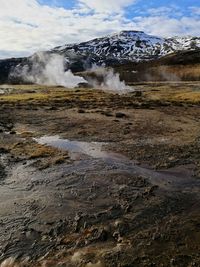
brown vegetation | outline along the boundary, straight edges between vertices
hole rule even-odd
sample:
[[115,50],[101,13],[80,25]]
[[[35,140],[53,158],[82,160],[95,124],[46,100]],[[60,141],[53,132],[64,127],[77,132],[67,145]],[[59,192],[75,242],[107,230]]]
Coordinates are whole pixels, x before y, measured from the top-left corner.
[[194,51],[190,51],[180,52],[173,54],[171,54],[157,60],[145,62],[137,63],[136,64],[132,63],[125,65],[117,66],[116,71],[120,73],[122,79],[130,83],[134,82],[149,81],[200,81],[200,50],[196,50]]

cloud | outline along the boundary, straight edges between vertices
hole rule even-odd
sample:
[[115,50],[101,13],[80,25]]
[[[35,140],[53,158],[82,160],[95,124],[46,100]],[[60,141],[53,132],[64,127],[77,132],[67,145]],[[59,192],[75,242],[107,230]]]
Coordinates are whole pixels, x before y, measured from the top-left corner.
[[[67,43],[85,41],[89,39],[123,29],[127,28],[129,25],[121,15],[117,14],[110,14],[109,19],[106,14],[96,14],[89,12],[91,10],[84,8],[67,9],[44,5],[39,4],[36,0],[17,0],[17,4],[15,0],[1,0],[0,19],[0,51],[4,51],[0,55],[1,58],[10,53],[11,56],[15,55],[29,55],[36,51],[49,49],[55,46]],[[10,51],[14,51],[11,54]]]
[[97,1],[91,0],[79,0],[80,3],[84,5],[90,9],[94,10],[96,12],[103,12],[107,13],[120,12],[126,7],[136,2],[136,0],[95,0]]
[[184,35],[200,35],[200,29],[199,10],[190,8],[190,14],[186,16],[172,17],[172,9],[164,7],[161,9],[154,9],[141,15],[140,17],[135,17],[131,18],[126,16],[125,8],[137,2],[136,0],[76,0],[75,6],[67,9],[53,5],[51,0],[51,5],[40,4],[49,1],[25,0],[1,0],[0,17],[0,58],[15,56],[21,56],[30,55],[37,51],[46,50],[64,44],[84,41],[122,30],[141,30],[147,33],[161,36]]
[[151,16],[170,16],[168,15],[175,17],[179,17],[183,15],[182,11],[181,10],[178,6],[174,5],[169,5],[171,6],[163,6],[155,8],[151,8],[147,10],[147,14]]
[[189,36],[187,35],[196,36],[200,36],[200,20],[198,15],[200,14],[200,8],[194,7],[189,7],[187,15],[184,15],[179,6],[175,6],[162,7],[147,9],[146,13],[147,15],[142,14],[142,15],[134,18],[133,21],[134,27],[141,30],[146,32],[146,33],[164,37],[179,36]]
[[196,7],[192,6],[194,7],[190,7],[190,9],[194,15],[196,15],[200,16],[200,7]]

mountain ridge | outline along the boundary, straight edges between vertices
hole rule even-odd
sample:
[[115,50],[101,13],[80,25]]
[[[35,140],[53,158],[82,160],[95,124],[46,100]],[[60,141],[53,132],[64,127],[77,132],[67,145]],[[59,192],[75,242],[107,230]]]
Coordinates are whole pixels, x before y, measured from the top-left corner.
[[75,44],[67,44],[63,46],[56,47],[49,52],[53,53],[57,53],[63,55],[69,62],[74,60],[74,55],[78,56],[84,59],[89,53],[90,57],[90,61],[94,63],[98,60],[98,64],[112,65],[113,64],[121,64],[129,62],[135,62],[146,61],[160,58],[161,57],[174,52],[188,50],[195,50],[196,48],[200,48],[200,37],[194,37],[190,36],[182,37],[175,37],[165,38],[149,35],[141,31],[121,31],[121,32],[113,34],[103,37],[90,40],[89,41]]
[[[67,44],[50,49],[52,50],[41,52],[46,55],[51,54],[57,54],[62,55],[65,59],[65,69],[70,69],[74,72],[80,72],[89,69],[94,65],[109,66],[113,67],[130,63],[137,64],[143,62],[151,62],[180,51],[199,51],[200,47],[200,37],[187,36],[183,37],[176,36],[176,37],[165,38],[149,35],[141,31],[127,31],[129,30],[116,33],[84,42],[72,44]],[[0,60],[0,83],[10,82],[10,72],[17,66],[22,66],[27,65],[31,68],[33,60],[37,59],[37,52],[30,57],[6,59]]]

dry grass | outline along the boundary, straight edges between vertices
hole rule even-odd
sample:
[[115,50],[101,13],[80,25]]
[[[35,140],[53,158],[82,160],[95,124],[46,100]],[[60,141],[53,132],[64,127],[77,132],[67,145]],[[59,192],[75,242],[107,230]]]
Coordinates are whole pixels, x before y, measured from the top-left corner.
[[15,90],[8,94],[0,95],[0,102],[1,104],[6,103],[33,103],[42,102],[46,103],[50,102],[75,101],[90,101],[92,97],[93,99],[97,99],[102,95],[102,91],[100,91],[92,89],[71,89],[56,87],[47,87],[45,86],[34,91],[35,86],[30,85],[23,89],[21,87],[17,86],[16,85]]
[[16,157],[24,157],[29,159],[48,158],[48,157],[55,158],[55,163],[61,162],[65,159],[63,158],[68,155],[66,151],[62,151],[58,149],[51,147],[35,143],[36,142],[31,142],[25,141],[27,142],[21,142],[14,144],[11,148],[11,150],[12,154]]
[[50,92],[45,93],[41,92],[33,93],[28,93],[18,92],[20,93],[15,93],[7,95],[4,95],[0,96],[0,102],[19,102],[33,102],[34,100],[38,100],[47,101],[51,99],[53,99],[57,97],[65,97],[66,95],[60,92]]
[[70,158],[67,151],[61,150],[51,147],[35,143],[36,142],[26,140],[21,142],[16,143],[9,147],[7,147],[9,152],[10,152],[15,159],[26,160],[34,160],[33,163],[37,168],[41,170],[58,164],[69,163],[71,162]]
[[[125,69],[127,68],[122,67],[116,70],[119,72],[122,79],[129,83],[135,82],[156,81],[170,81],[168,82],[177,81],[199,81],[200,79],[200,64],[186,65],[181,64],[175,65],[172,64],[168,65],[160,65],[152,64],[152,66],[149,62],[146,66],[145,64],[139,68],[135,65],[131,65],[130,68]],[[137,72],[132,72],[135,71]]]
[[[200,84],[196,83],[192,84],[188,83],[162,83],[160,84],[150,83],[149,82],[148,87],[141,86],[143,91],[144,91],[144,97],[147,99],[154,101],[162,101],[174,103],[196,104],[200,104]],[[199,91],[198,89],[199,86]]]
[[[144,93],[142,98],[138,98],[133,94],[118,95],[94,89],[69,89],[57,87],[46,87],[38,88],[34,93],[32,89],[36,86],[27,86],[25,92],[17,85],[15,89],[15,93],[12,93],[0,96],[0,105],[23,105],[38,106],[50,106],[55,108],[59,108],[59,105],[71,108],[94,107],[104,107],[117,108],[130,107],[138,104],[139,102],[145,104],[146,101],[148,104],[153,104],[153,101],[165,101],[171,102],[174,104],[182,102],[196,104],[200,103],[200,82],[183,83],[179,82],[180,83],[171,82],[159,83],[153,82],[155,83],[147,83],[142,86],[135,85],[136,89],[141,89]],[[27,92],[28,88],[30,92]]]
[[153,80],[158,80],[181,81],[191,81],[200,80],[200,64],[195,64],[197,65],[176,65],[166,66],[162,66],[151,68],[149,69],[150,75],[151,76],[152,75]]

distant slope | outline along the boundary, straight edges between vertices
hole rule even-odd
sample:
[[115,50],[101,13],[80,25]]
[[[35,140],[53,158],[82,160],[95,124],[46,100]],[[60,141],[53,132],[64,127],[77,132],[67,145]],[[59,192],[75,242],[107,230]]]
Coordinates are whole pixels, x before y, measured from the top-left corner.
[[116,66],[115,70],[120,73],[121,78],[128,82],[147,81],[189,81],[200,80],[200,49],[192,51],[180,51],[163,57],[156,60],[152,60],[147,62],[132,63],[121,65]]
[[122,32],[104,37],[95,39],[90,41],[77,44],[67,45],[54,48],[51,52],[54,53],[58,53],[64,56],[68,62],[71,67],[77,67],[77,71],[79,71],[91,66],[93,64],[104,64],[107,66],[111,66],[119,64],[124,64],[130,62],[136,62],[154,60],[169,54],[179,51],[183,51],[194,50],[200,48],[200,37],[184,37],[162,38],[145,34],[144,32],[132,31],[122,31]]
[[22,58],[13,58],[0,60],[0,84],[12,82],[17,84],[23,82],[23,81],[15,79],[15,80],[10,79],[10,73],[18,66],[22,66],[31,64],[30,63],[30,58],[26,57]]
[[[157,77],[154,73],[158,68],[159,65],[184,65],[200,63],[199,51],[200,47],[200,37],[184,37],[162,38],[145,34],[144,32],[136,31],[122,31],[122,32],[104,37],[94,39],[90,41],[77,44],[65,44],[67,45],[57,47],[49,51],[43,53],[48,54],[56,53],[64,56],[66,65],[66,69],[70,68],[74,72],[80,72],[90,68],[93,64],[97,65],[110,66],[114,67],[120,71],[122,77],[131,82],[135,80],[150,79],[152,74],[147,68],[151,69],[155,78]],[[26,64],[31,65],[31,59],[35,57],[35,54],[32,57],[15,59],[0,60],[0,83],[13,82],[22,82],[9,77],[9,73],[18,65],[22,66]],[[148,77],[145,78],[144,69],[146,70]],[[134,75],[132,71],[137,71],[137,75]],[[159,79],[162,79],[161,75]],[[197,78],[198,75],[194,76]]]

